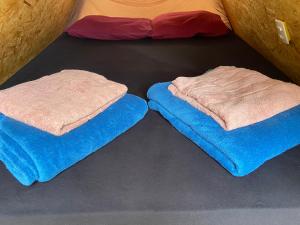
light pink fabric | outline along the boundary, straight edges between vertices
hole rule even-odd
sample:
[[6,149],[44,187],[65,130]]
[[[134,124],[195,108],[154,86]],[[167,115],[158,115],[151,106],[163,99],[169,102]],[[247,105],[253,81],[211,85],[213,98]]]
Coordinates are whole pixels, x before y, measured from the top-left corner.
[[169,86],[169,90],[176,96],[188,102],[193,106],[210,116],[226,130],[231,130],[253,124],[269,118],[279,113],[287,110],[300,104],[300,87],[294,84],[272,79],[256,71],[240,68],[226,66],[222,66],[203,74],[205,75],[194,77],[179,77]]
[[55,74],[43,77],[37,80],[21,84],[11,88],[0,91],[0,112],[7,116],[24,123],[55,135],[62,135],[81,125],[97,115],[119,99],[127,93],[127,86],[108,80],[104,77],[95,73],[78,70],[64,70]]

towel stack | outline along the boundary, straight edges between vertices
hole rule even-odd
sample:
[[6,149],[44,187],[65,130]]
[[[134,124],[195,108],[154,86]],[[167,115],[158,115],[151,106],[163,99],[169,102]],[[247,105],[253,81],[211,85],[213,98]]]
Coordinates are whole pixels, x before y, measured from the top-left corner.
[[256,71],[241,68],[222,66],[197,77],[179,77],[172,82],[156,84],[148,90],[149,107],[158,111],[167,119],[181,132],[193,141],[234,175],[239,176],[247,175],[268,160],[295,146],[300,144],[300,89],[297,85],[272,79]]
[[49,76],[45,76],[37,80],[21,84],[5,90],[0,91],[0,137],[0,160],[4,162],[9,171],[24,185],[29,185],[36,181],[44,182],[50,180],[59,173],[103,146],[127,130],[143,118],[147,110],[147,106],[144,100],[127,93],[127,86],[109,80],[102,76],[94,73],[78,70],[64,70]]

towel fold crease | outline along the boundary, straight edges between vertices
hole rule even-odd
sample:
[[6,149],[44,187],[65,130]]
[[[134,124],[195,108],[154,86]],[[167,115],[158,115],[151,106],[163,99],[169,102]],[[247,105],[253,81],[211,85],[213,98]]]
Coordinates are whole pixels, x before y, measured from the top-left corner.
[[179,77],[172,82],[168,88],[172,94],[189,103],[196,108],[210,116],[222,126],[226,130],[231,130],[247,126],[265,120],[300,104],[300,87],[294,84],[272,79],[258,72],[252,70],[227,66],[220,66],[213,70],[209,71],[203,75],[195,77]]
[[7,116],[26,124],[58,136],[62,135],[78,127],[102,112],[115,102],[125,95],[127,91],[127,86],[114,82],[107,79],[103,76],[91,72],[79,70],[63,70],[63,71],[29,82],[24,83],[11,88],[0,91],[0,112]]

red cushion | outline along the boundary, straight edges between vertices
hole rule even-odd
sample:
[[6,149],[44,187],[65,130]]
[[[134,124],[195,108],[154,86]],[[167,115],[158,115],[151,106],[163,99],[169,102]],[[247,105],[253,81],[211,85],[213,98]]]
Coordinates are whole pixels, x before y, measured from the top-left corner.
[[152,34],[153,39],[160,39],[183,38],[187,38],[192,37],[196,35],[207,36],[218,36],[223,35],[229,32],[228,28],[223,22],[219,15],[206,11],[195,11],[191,12],[185,12],[171,13],[163,14],[153,19],[152,24],[153,29]]
[[147,19],[139,18],[122,18],[118,17],[96,16],[87,16],[82,19],[76,22],[69,28],[66,31],[69,35],[81,38],[88,38],[104,40],[129,40],[140,39],[151,36],[152,27],[151,26],[151,20]]

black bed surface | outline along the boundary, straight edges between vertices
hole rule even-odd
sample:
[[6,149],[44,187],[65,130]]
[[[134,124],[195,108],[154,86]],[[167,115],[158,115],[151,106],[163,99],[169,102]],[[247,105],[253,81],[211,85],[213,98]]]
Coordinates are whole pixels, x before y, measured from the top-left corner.
[[[135,225],[186,224],[216,225],[223,224],[285,224],[300,225],[300,146],[268,162],[252,174],[242,178],[233,177],[194,144],[179,133],[156,112],[149,111],[146,117],[136,126],[99,151],[62,173],[50,182],[44,183],[37,183],[30,187],[23,187],[11,176],[2,164],[0,164],[0,224],[54,224],[77,225],[131,224]],[[147,89],[156,82],[170,81],[180,75],[198,75],[211,68],[221,65],[232,65],[254,69],[279,79],[288,80],[283,74],[241,40],[234,35],[218,38],[198,38],[182,40],[171,40],[159,41],[149,40],[112,42],[74,39],[64,34],[35,59],[0,87],[2,89],[65,69],[82,69],[96,72],[116,81],[126,84],[131,93],[146,98]]]

